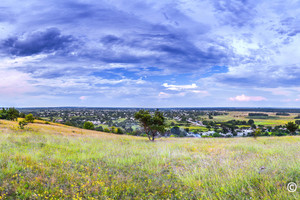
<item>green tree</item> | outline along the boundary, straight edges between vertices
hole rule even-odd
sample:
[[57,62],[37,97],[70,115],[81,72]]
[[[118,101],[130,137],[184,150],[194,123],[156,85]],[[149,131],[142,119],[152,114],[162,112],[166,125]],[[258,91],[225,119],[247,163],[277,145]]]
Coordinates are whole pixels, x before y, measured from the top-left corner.
[[20,113],[19,112],[17,109],[13,108],[9,108],[7,111],[7,118],[8,120],[12,120],[13,121],[18,119],[16,118],[18,118]]
[[83,126],[84,130],[85,129],[93,130],[94,128],[94,124],[92,122],[86,121]]
[[155,137],[158,133],[164,133],[166,125],[165,124],[165,119],[162,112],[156,110],[153,116],[149,112],[142,109],[135,113],[135,119],[139,121],[144,130],[148,137],[150,141],[154,141]]
[[247,122],[249,125],[253,125],[254,124],[254,120],[253,119],[249,119],[251,120],[247,120],[249,121]]
[[295,132],[298,128],[299,125],[298,125],[293,122],[289,122],[285,125],[288,130],[289,130],[290,134],[293,134],[291,135],[295,134]]
[[4,108],[3,107],[1,111],[0,109],[0,119],[7,119],[7,110]]
[[298,125],[300,125],[300,120],[295,120],[295,123]]
[[25,116],[25,120],[30,123],[33,123],[34,122],[34,118],[32,114],[31,113]]

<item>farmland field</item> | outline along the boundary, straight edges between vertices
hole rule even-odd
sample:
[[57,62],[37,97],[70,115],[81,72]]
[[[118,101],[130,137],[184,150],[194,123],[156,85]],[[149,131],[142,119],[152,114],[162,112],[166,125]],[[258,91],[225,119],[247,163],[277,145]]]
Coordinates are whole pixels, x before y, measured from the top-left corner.
[[[233,119],[238,120],[242,120],[249,121],[247,120],[252,119],[254,120],[256,125],[261,125],[272,126],[283,125],[290,121],[295,121],[295,117],[298,116],[298,113],[288,113],[291,115],[287,116],[277,116],[276,113],[269,112],[265,112],[270,116],[265,119],[257,117],[249,117],[248,114],[250,112],[243,112],[239,111],[235,112],[230,111],[228,115],[224,115],[214,116],[213,119],[210,120],[214,121],[218,121],[223,122],[228,121]],[[205,119],[208,120],[210,119]]]
[[154,142],[149,142],[146,138],[111,134],[85,130],[56,124],[29,124],[25,130],[19,130],[16,122],[0,120],[0,199],[125,199],[281,199],[300,199],[299,190],[292,193],[287,191],[286,187],[289,182],[299,183],[300,177],[300,136],[274,137],[261,137],[256,140],[252,138],[208,138],[204,139],[188,138],[161,138]]

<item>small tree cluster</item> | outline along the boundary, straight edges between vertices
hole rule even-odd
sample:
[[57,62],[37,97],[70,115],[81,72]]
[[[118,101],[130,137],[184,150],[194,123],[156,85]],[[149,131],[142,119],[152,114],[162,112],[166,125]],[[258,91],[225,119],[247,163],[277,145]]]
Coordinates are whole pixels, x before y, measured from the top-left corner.
[[3,119],[15,121],[19,118],[17,117],[20,117],[20,113],[17,109],[13,108],[7,108],[9,109],[2,108],[2,110],[0,110],[0,119]]

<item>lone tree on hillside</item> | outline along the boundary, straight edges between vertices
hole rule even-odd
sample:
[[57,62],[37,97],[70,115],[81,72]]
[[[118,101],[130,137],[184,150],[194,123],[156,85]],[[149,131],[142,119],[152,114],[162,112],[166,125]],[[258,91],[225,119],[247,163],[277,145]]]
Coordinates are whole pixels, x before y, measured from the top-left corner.
[[153,116],[149,112],[142,109],[135,113],[135,119],[139,121],[144,130],[148,137],[150,141],[154,141],[155,137],[158,133],[164,133],[166,125],[165,124],[165,119],[162,112],[156,110]]
[[25,119],[26,121],[32,123],[34,122],[34,118],[32,114],[31,113],[27,115],[26,114]]
[[84,122],[83,128],[86,129],[93,130],[94,128],[94,124],[91,122],[88,121]]
[[298,125],[293,122],[289,122],[285,125],[286,127],[292,135],[296,133],[295,132],[298,128],[299,125]]

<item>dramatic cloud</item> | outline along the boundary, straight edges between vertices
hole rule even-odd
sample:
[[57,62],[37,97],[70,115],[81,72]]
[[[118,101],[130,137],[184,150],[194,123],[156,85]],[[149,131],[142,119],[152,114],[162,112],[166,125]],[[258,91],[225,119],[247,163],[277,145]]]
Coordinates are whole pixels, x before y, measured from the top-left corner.
[[63,50],[75,40],[72,36],[63,36],[58,29],[54,28],[49,28],[42,32],[38,32],[30,33],[29,35],[25,36],[24,35],[17,37],[12,37],[7,39],[3,41],[1,46],[3,50],[4,50],[12,55],[21,56],[27,56],[42,53],[50,53],[58,51]]
[[300,6],[299,1],[276,1],[266,0],[260,1],[220,0],[172,0],[122,1],[118,0],[106,1],[57,0],[49,1],[31,0],[27,1],[1,0],[0,5],[0,75],[5,78],[0,79],[0,89],[6,101],[0,100],[0,104],[9,106],[7,102],[13,101],[12,95],[22,98],[25,106],[36,106],[30,103],[31,97],[42,98],[38,103],[45,106],[81,105],[92,106],[142,106],[149,107],[174,106],[299,106],[299,100],[300,59],[299,55],[300,37]]

